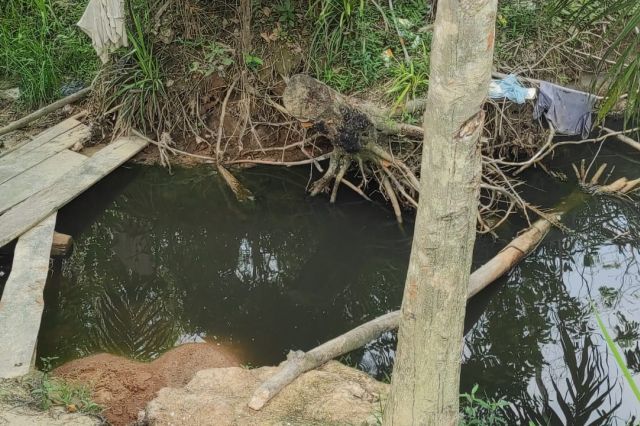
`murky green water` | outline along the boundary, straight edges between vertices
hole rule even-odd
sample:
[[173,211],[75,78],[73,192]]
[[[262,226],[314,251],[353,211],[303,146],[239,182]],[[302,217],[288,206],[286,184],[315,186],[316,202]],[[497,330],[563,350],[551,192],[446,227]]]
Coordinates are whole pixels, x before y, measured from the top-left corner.
[[[46,309],[39,341],[39,357],[58,357],[57,363],[104,350],[138,359],[150,359],[181,342],[207,340],[230,346],[247,364],[258,365],[280,363],[289,349],[308,349],[367,320],[399,307],[410,248],[411,224],[400,229],[387,209],[358,200],[348,192],[341,192],[337,206],[304,195],[309,170],[252,169],[240,176],[257,197],[254,203],[239,205],[208,168],[175,171],[171,178],[163,169],[135,167],[120,170],[60,212],[58,230],[75,235],[76,243],[72,257],[56,261],[45,293]],[[548,394],[549,407],[565,419],[560,401],[582,404],[587,417],[597,418],[596,410],[615,410],[614,423],[622,424],[640,409],[601,336],[590,307],[593,301],[623,352],[627,364],[640,384],[640,215],[637,201],[604,197],[593,198],[564,218],[572,233],[554,232],[535,252],[505,278],[474,299],[468,309],[462,373],[462,392],[478,382],[482,393],[519,403]],[[569,163],[592,156],[597,147],[590,147],[580,155],[560,156],[554,162],[570,176],[565,185],[536,170],[527,175],[527,198],[548,208],[575,189]],[[348,357],[348,361],[381,379],[390,372],[396,337],[390,333]],[[640,177],[640,157],[613,144],[617,152],[604,149],[597,160],[617,165],[614,176]],[[475,263],[479,265],[494,255],[524,224],[516,221],[503,227],[499,240],[486,237],[477,241]],[[0,265],[0,275],[7,272],[7,258]]]

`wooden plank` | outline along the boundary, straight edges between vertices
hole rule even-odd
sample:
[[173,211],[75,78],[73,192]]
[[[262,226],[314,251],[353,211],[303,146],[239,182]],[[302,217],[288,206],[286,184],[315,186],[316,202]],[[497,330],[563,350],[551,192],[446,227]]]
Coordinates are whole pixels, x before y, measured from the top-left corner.
[[4,153],[0,158],[0,166],[5,165],[8,161],[6,156],[11,155],[22,155],[29,152],[56,137],[64,133],[81,124],[80,122],[72,118],[70,118],[59,123],[45,130],[37,135],[30,141],[24,144],[9,152]]
[[4,246],[27,231],[35,225],[79,195],[105,176],[139,152],[147,145],[146,141],[137,137],[125,137],[117,140],[104,148],[85,161],[78,167],[65,174],[49,187],[42,190],[10,209],[0,217],[0,247]]
[[1,159],[0,170],[0,185],[6,182],[10,179],[41,163],[41,162],[63,150],[71,147],[79,142],[83,142],[90,137],[91,131],[89,127],[79,123],[79,125],[47,141],[32,149],[19,152],[15,152]]
[[44,305],[43,292],[48,273],[51,247],[56,220],[55,212],[22,236],[16,245],[11,273],[6,283],[0,302],[0,378],[10,378],[17,377],[27,374],[30,370],[35,349]]
[[62,151],[0,185],[0,214],[43,189],[48,187],[63,175],[79,165],[88,158],[84,155],[67,150]]

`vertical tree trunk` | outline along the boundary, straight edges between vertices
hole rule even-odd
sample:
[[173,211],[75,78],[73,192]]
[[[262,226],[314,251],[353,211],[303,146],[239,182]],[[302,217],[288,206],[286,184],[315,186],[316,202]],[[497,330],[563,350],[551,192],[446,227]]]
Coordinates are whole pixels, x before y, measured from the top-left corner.
[[492,64],[497,0],[439,0],[432,44],[430,80],[424,124],[425,136],[421,169],[421,189],[411,256],[402,305],[398,347],[392,380],[391,393],[384,412],[384,425],[457,425],[459,404],[459,381],[466,299],[474,243],[479,185],[481,177],[481,159],[479,139],[485,117],[481,108],[487,94]]

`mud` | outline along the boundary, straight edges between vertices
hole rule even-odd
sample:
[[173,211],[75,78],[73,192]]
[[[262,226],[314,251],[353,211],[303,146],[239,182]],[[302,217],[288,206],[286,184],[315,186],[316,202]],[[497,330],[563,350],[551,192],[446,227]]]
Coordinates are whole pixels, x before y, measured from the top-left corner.
[[180,346],[166,353],[151,363],[138,362],[110,354],[99,354],[69,362],[54,370],[53,374],[68,381],[77,382],[90,386],[93,391],[93,400],[105,408],[103,415],[113,426],[126,425],[136,421],[139,413],[147,403],[156,397],[156,393],[163,387],[181,387],[187,384],[199,370],[214,368],[240,366],[238,359],[222,346],[202,343],[195,343]]

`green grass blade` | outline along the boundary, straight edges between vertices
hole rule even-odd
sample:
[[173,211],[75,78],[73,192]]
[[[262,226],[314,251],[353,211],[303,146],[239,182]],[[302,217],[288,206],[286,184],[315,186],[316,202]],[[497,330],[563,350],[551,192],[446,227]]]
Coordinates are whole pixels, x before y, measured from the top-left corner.
[[596,319],[607,344],[610,350],[611,350],[618,365],[629,385],[629,386],[639,402],[640,402],[640,390],[637,386],[630,371],[627,367],[626,364],[615,343],[609,334],[607,329],[604,324],[595,305],[594,304],[593,308]]

